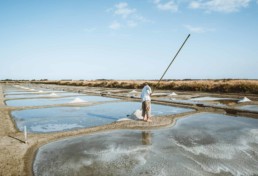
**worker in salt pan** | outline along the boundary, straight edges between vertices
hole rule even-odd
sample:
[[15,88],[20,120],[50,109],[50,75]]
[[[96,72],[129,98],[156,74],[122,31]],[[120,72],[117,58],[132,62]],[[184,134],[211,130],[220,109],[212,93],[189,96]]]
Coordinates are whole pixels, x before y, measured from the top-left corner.
[[142,107],[142,112],[143,120],[146,121],[151,122],[151,117],[150,119],[151,113],[151,95],[152,91],[150,87],[147,83],[144,83],[144,86],[141,93]]

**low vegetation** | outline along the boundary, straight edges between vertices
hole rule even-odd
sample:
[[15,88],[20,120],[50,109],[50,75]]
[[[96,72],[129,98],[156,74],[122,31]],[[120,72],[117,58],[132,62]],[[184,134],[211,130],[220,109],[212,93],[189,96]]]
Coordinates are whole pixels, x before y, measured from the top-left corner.
[[49,81],[51,80],[30,80],[32,81],[24,80],[15,81],[13,80],[8,80],[0,81],[3,83],[13,82],[20,83],[28,82],[26,83],[47,84],[65,85],[78,86],[96,87],[115,88],[138,89],[143,87],[144,82],[148,82],[153,89],[154,87],[160,90],[168,90],[191,91],[211,92],[224,93],[249,93],[258,94],[258,80],[242,80],[224,79],[221,80],[170,80],[162,81],[157,87],[157,81],[155,80],[145,81],[147,80],[128,80],[124,81],[118,80],[120,81],[112,80],[91,80],[93,81],[81,80],[77,81],[73,80]]

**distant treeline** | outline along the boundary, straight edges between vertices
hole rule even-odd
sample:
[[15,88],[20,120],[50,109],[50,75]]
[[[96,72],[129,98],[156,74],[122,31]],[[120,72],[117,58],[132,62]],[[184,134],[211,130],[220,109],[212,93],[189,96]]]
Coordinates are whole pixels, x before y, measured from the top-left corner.
[[[173,81],[169,80],[162,81],[156,89],[163,90],[168,90],[189,91],[213,92],[220,93],[249,93],[258,94],[258,80],[235,80],[231,79],[213,80],[192,80],[174,80]],[[153,89],[157,84],[157,80],[151,80],[148,81],[144,80],[128,80],[124,81],[106,80],[94,80],[90,81],[80,80],[72,81],[74,80],[64,80],[52,81],[44,79],[45,80],[17,81],[0,81],[3,83],[13,82],[20,83],[27,82],[25,83],[45,84],[49,84],[75,86],[99,87],[112,88],[138,89],[140,89],[143,87],[144,82],[148,82],[148,83]]]

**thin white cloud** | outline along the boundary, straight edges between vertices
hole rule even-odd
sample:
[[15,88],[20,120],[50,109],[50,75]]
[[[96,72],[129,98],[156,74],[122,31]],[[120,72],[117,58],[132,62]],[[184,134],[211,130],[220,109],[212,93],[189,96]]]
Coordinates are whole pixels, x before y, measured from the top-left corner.
[[116,4],[111,8],[107,9],[106,12],[111,13],[114,15],[114,20],[109,26],[110,29],[117,29],[129,27],[129,28],[133,28],[137,26],[142,23],[146,23],[151,22],[151,21],[140,15],[135,8],[131,8],[126,2],[121,2]]
[[164,2],[162,4],[161,0],[154,0],[153,2],[156,6],[157,8],[163,11],[168,11],[177,12],[178,10],[178,6],[174,1],[170,1]]
[[188,32],[195,33],[202,33],[214,31],[215,29],[210,28],[206,28],[198,26],[186,25],[183,26],[188,30],[190,31]]
[[214,11],[221,12],[229,13],[238,11],[242,8],[246,8],[249,4],[252,1],[250,0],[196,0],[190,2],[189,7],[193,9],[202,9],[208,12]]
[[136,9],[130,8],[129,7],[127,3],[126,2],[122,2],[115,5],[115,7],[114,14],[122,16],[124,18],[126,18],[131,15],[135,13],[136,11]]
[[121,28],[122,26],[119,22],[115,21],[113,21],[109,26],[110,29],[116,30]]

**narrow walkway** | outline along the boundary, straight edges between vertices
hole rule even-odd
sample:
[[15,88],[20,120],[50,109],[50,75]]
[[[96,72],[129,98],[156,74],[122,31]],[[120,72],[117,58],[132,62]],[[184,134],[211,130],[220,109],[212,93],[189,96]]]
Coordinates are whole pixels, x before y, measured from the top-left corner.
[[9,115],[9,111],[6,107],[3,100],[4,100],[3,91],[2,85],[0,83],[0,140],[0,164],[0,175],[7,176],[21,176],[26,175],[23,171],[25,167],[24,161],[23,159],[27,151],[28,147],[28,146],[21,141],[16,139],[16,137],[12,137],[12,136],[16,136],[18,134],[15,129],[14,125]]

